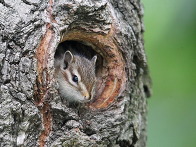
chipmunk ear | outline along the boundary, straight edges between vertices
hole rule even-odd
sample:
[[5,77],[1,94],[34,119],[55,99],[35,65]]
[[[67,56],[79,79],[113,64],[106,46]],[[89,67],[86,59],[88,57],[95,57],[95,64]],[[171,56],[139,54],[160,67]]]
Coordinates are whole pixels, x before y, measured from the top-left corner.
[[97,59],[97,55],[95,55],[91,60],[91,61],[95,66]]
[[73,55],[69,50],[65,52],[63,61],[64,63],[64,64],[63,68],[66,69],[70,63],[72,63],[74,59]]

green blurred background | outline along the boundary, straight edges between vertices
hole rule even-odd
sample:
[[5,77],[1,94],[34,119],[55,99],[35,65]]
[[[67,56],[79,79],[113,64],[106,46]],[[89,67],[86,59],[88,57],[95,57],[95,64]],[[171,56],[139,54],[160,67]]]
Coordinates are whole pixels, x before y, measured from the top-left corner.
[[148,143],[147,147],[196,147],[196,0],[142,0],[144,7],[144,11],[145,35],[145,46],[147,54],[150,73],[153,83],[153,95],[148,101],[149,105],[148,122]]

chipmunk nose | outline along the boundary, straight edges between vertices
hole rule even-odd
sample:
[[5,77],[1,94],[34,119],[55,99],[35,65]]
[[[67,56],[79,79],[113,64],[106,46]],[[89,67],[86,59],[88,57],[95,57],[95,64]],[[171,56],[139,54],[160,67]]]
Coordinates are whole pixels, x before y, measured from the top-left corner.
[[89,93],[86,91],[87,92],[83,92],[83,97],[84,95],[85,99],[89,99],[90,97]]

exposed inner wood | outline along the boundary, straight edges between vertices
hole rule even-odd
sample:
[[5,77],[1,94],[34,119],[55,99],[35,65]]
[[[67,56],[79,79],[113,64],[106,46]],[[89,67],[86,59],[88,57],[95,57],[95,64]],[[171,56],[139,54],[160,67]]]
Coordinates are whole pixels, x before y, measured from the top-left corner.
[[[48,137],[51,130],[52,124],[52,118],[50,110],[50,105],[47,99],[49,99],[48,91],[50,87],[51,83],[53,78],[50,74],[49,72],[50,70],[48,66],[48,62],[49,58],[51,49],[50,47],[52,42],[54,39],[54,29],[53,31],[52,26],[49,22],[46,26],[46,33],[44,34],[42,39],[37,49],[36,48],[37,67],[37,72],[38,74],[35,87],[34,97],[35,103],[39,109],[42,116],[42,121],[44,129],[41,133],[38,140],[39,144],[40,147],[44,147],[45,146],[46,138]],[[49,3],[49,7],[47,8],[48,16],[53,23],[54,21],[54,20],[51,14],[52,14],[52,8],[53,0],[50,0]]]
[[48,74],[47,66],[48,52],[51,40],[53,39],[54,35],[53,31],[50,28],[49,30],[50,25],[47,25],[47,31],[44,36],[40,43],[39,47],[37,49],[36,56],[38,61],[37,62],[37,71],[38,73],[36,85],[34,96],[35,100],[35,103],[38,107],[39,108],[43,118],[42,118],[44,129],[41,134],[39,138],[39,141],[40,147],[43,147],[45,144],[46,137],[48,136],[51,129],[51,122],[52,120],[50,112],[50,107],[47,101],[44,100],[48,99],[48,89],[49,89],[48,85],[50,85],[51,79],[51,77],[49,73]]

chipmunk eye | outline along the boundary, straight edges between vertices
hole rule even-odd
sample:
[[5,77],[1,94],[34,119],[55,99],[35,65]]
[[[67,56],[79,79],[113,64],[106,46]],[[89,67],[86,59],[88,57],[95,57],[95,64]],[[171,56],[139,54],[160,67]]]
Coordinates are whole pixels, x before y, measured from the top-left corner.
[[78,77],[75,75],[74,74],[72,80],[77,83],[78,81]]

